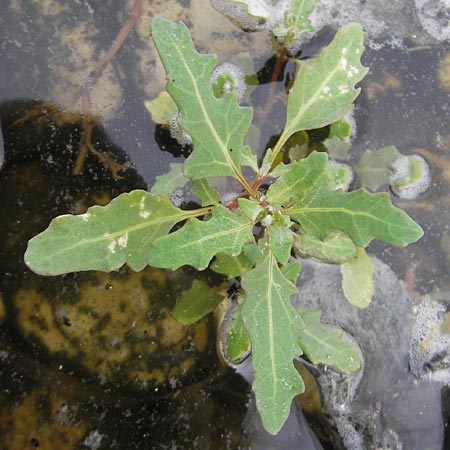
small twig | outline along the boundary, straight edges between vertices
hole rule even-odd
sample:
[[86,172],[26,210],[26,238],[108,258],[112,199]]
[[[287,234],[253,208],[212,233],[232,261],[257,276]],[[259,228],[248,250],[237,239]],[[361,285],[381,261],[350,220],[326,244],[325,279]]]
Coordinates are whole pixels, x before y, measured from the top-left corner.
[[143,0],[135,0],[135,2],[129,13],[129,18],[122,28],[111,46],[100,62],[97,65],[90,73],[87,80],[76,92],[71,99],[71,104],[74,104],[87,91],[94,86],[103,73],[108,64],[113,58],[120,48],[141,14]]

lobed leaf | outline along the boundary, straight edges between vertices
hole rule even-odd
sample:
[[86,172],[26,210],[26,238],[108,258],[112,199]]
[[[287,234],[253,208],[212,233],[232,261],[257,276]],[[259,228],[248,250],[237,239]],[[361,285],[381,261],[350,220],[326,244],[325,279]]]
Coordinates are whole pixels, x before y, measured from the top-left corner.
[[305,325],[299,332],[298,342],[303,351],[311,362],[315,364],[321,363],[332,367],[345,373],[351,373],[359,370],[361,365],[358,346],[349,341],[342,338],[343,331],[339,328],[325,325],[320,322],[321,311],[302,307],[296,307],[297,311],[302,318]]
[[300,325],[297,315],[290,301],[290,296],[298,291],[296,286],[285,278],[278,266],[274,255],[271,251],[257,264],[255,268],[242,276],[242,285],[245,291],[245,298],[242,308],[242,317],[251,341],[254,372],[253,389],[255,393],[257,406],[265,429],[275,435],[288,417],[292,398],[304,390],[304,384],[293,363],[293,359],[300,354],[301,350],[297,343],[297,337]]
[[30,240],[25,255],[25,262],[34,272],[44,275],[57,275],[71,272],[91,270],[109,271],[116,270],[126,263],[135,271],[142,270],[146,265],[146,255],[156,239],[168,233],[176,223],[198,215],[205,214],[208,210],[184,211],[174,207],[167,198],[140,190],[119,195],[106,206],[94,206],[88,209],[86,213],[79,215],[65,215],[55,218],[46,230]]
[[350,23],[341,28],[336,34],[332,42],[316,58],[299,62],[299,68],[288,98],[286,123],[283,131],[274,149],[274,158],[276,157],[286,141],[295,133],[299,131],[321,128],[340,119],[348,112],[354,99],[358,96],[360,89],[353,88],[365,75],[368,69],[362,66],[360,62],[360,57],[364,49],[363,42],[364,34],[360,24]]
[[372,239],[379,239],[397,246],[404,246],[419,239],[423,233],[421,227],[412,220],[405,212],[393,206],[387,193],[381,193],[373,194],[361,189],[349,193],[331,189],[329,181],[328,159],[326,154],[313,152],[306,158],[295,165],[292,170],[279,179],[269,188],[267,196],[270,202],[276,205],[288,206],[283,213],[289,214],[298,221],[305,232],[313,235],[322,240],[326,239],[330,232],[341,231],[350,237],[356,245],[364,247],[368,245]]
[[205,269],[213,257],[219,253],[224,253],[230,256],[238,255],[241,251],[244,243],[254,241],[252,230],[253,222],[241,213],[233,213],[219,204],[212,211],[212,215],[209,220],[201,221],[197,219],[189,220],[180,230],[158,239],[148,254],[147,260],[149,265],[156,267],[175,269],[185,265],[190,265],[200,270]]
[[245,184],[240,168],[243,142],[252,120],[252,109],[240,107],[237,103],[235,95],[227,95],[222,98],[216,98],[213,93],[210,81],[211,73],[217,62],[216,55],[201,55],[195,49],[188,30],[183,23],[176,24],[160,17],[154,17],[152,21],[152,36],[161,59],[166,70],[168,79],[167,90],[177,105],[180,113],[179,120],[182,126],[193,139],[194,149],[184,164],[184,172],[187,177],[194,179],[216,176],[232,176]]

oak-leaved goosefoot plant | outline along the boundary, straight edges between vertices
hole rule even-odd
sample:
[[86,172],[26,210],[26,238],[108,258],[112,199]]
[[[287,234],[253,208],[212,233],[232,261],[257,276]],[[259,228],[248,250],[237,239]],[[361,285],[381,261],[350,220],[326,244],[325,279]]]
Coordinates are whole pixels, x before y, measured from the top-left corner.
[[[335,130],[360,91],[355,86],[368,71],[360,63],[364,34],[360,25],[352,22],[340,29],[330,44],[314,58],[297,62],[298,70],[287,98],[287,113],[284,127],[275,145],[267,150],[259,166],[255,154],[244,142],[252,122],[252,107],[239,105],[233,92],[212,89],[210,77],[217,64],[217,56],[199,54],[195,49],[188,30],[183,23],[174,23],[157,16],[151,22],[152,37],[167,74],[167,90],[177,107],[179,125],[192,139],[193,151],[180,168],[175,163],[165,180],[189,181],[201,204],[198,209],[184,210],[173,205],[159,183],[154,192],[138,190],[120,195],[105,206],[94,206],[82,215],[65,215],[55,218],[46,230],[30,240],[24,261],[36,274],[51,275],[90,270],[114,271],[126,264],[137,272],[148,266],[174,270],[187,264],[201,271],[209,267],[231,279],[240,277],[240,296],[228,300],[234,313],[225,330],[224,352],[231,361],[238,361],[251,350],[254,373],[253,389],[263,425],[268,432],[276,434],[287,419],[293,397],[304,391],[304,383],[292,361],[303,354],[312,362],[325,364],[347,373],[359,370],[360,364],[358,347],[342,338],[342,330],[321,324],[320,311],[291,305],[290,297],[297,292],[296,282],[302,265],[293,254],[342,265],[344,291],[350,302],[361,307],[368,306],[372,295],[372,264],[364,249],[375,238],[397,246],[406,246],[422,237],[422,229],[406,213],[392,205],[388,193],[370,193],[364,189],[345,192],[340,182],[342,168],[331,163],[325,152],[307,152],[307,156],[279,164],[286,143],[294,134],[331,125]],[[191,323],[212,310],[221,300],[220,296],[196,295],[196,288],[205,291],[201,281],[195,280],[191,292],[184,293],[173,314],[183,323]],[[292,0],[284,23],[277,25],[277,38],[288,36],[290,40],[311,27],[307,17],[311,10],[311,2]],[[222,202],[211,177],[230,177],[242,185],[242,192],[230,200]],[[242,172],[245,165],[256,173],[250,181]]]

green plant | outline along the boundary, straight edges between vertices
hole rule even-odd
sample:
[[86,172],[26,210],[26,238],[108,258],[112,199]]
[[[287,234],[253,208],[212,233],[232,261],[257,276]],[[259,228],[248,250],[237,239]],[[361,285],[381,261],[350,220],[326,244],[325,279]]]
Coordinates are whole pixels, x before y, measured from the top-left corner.
[[[164,178],[153,192],[138,190],[120,195],[104,207],[93,206],[83,215],[64,215],[53,220],[47,230],[30,240],[25,256],[26,263],[33,271],[47,276],[85,270],[117,271],[124,263],[137,272],[147,266],[175,269],[188,264],[201,271],[208,267],[231,278],[240,276],[242,296],[230,301],[235,306],[232,320],[227,329],[226,352],[230,360],[239,360],[251,347],[254,378],[253,388],[264,427],[271,433],[277,433],[288,416],[292,398],[304,390],[303,382],[292,361],[303,353],[314,363],[323,363],[345,372],[357,371],[360,365],[357,347],[342,338],[342,330],[320,324],[320,311],[293,307],[289,298],[297,292],[295,282],[301,270],[301,262],[291,257],[292,253],[342,265],[344,291],[349,301],[358,306],[368,306],[373,292],[371,281],[373,268],[364,248],[375,238],[401,247],[422,237],[422,229],[403,212],[392,205],[387,193],[372,194],[363,189],[347,193],[342,187],[342,177],[349,176],[345,168],[330,163],[327,153],[315,151],[286,163],[280,162],[286,143],[301,132],[330,125],[335,134],[348,132],[346,122],[342,120],[360,91],[354,87],[368,71],[360,63],[363,46],[363,32],[359,24],[349,24],[339,30],[332,42],[314,59],[298,62],[298,71],[288,95],[286,123],[276,144],[266,152],[261,165],[244,141],[252,121],[252,108],[239,106],[229,86],[234,80],[227,71],[217,77],[219,89],[211,87],[211,74],[218,60],[215,56],[197,54],[186,26],[155,17],[152,22],[152,36],[167,73],[167,90],[177,106],[179,126],[192,137],[193,150],[180,171],[175,165],[168,180],[177,184],[190,180],[202,206],[193,210],[178,209],[164,194]],[[220,296],[210,297],[200,282],[195,282],[191,291],[182,297],[173,314],[185,324],[207,313],[221,300]],[[311,26],[306,19],[312,3],[293,0],[284,27],[277,25],[277,36],[292,38]],[[211,177],[231,177],[242,186],[243,191],[222,204]],[[243,175],[242,166],[248,166],[256,173],[251,182]]]

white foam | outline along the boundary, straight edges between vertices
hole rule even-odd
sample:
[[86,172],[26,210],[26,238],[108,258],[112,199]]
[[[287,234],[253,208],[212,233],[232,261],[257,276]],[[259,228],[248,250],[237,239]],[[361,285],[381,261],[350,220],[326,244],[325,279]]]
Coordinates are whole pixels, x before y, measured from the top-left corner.
[[169,124],[169,128],[171,137],[175,139],[183,146],[187,145],[191,145],[193,141],[190,135],[186,131],[182,129],[179,122],[180,114],[176,113],[171,119]]
[[239,67],[231,63],[225,62],[215,68],[211,75],[211,84],[216,83],[220,76],[223,75],[228,76],[234,82],[230,83],[225,82],[222,88],[224,95],[234,93],[236,97],[239,104],[242,100],[246,90],[245,75]]
[[[444,353],[448,354],[450,347],[450,334],[444,334],[441,330],[441,326],[446,310],[445,306],[441,303],[437,301],[433,301],[429,296],[425,296],[421,303],[416,307],[416,320],[413,326],[411,343],[409,353],[409,364],[412,373],[417,376],[422,376],[426,375],[426,365],[432,361],[438,355]],[[447,369],[447,382],[450,382],[450,373]]]
[[415,0],[417,15],[422,26],[429,34],[439,41],[450,40],[450,0]]
[[[429,167],[426,161],[419,155],[411,155],[409,156],[402,156],[395,160],[391,167],[392,171],[389,180],[392,191],[399,197],[405,199],[415,199],[429,187],[431,180]],[[422,170],[421,176],[416,179],[412,179],[409,183],[405,184],[405,180],[412,177],[412,168],[413,164],[417,164],[417,161],[420,165]]]

